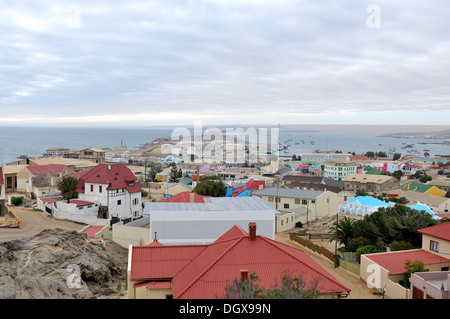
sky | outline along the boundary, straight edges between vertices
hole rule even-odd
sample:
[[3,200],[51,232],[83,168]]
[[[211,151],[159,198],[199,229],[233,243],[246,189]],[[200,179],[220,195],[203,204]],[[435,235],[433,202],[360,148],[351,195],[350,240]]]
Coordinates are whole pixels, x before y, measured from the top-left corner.
[[117,1],[85,0],[53,1],[3,0],[0,4],[0,126],[129,126],[188,125],[200,120],[207,124],[377,124],[408,125],[431,124],[447,125],[450,117],[450,19],[450,0],[421,1],[307,0],[203,0]]

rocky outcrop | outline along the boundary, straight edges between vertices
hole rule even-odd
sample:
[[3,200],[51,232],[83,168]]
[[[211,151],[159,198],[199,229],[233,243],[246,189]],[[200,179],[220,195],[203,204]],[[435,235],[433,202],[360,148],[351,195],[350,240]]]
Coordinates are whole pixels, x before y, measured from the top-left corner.
[[0,298],[19,299],[60,299],[69,298],[82,299],[116,297],[116,287],[120,287],[126,279],[127,250],[111,241],[107,242],[105,250],[89,240],[86,235],[75,231],[67,231],[59,229],[48,229],[30,238],[0,243]]

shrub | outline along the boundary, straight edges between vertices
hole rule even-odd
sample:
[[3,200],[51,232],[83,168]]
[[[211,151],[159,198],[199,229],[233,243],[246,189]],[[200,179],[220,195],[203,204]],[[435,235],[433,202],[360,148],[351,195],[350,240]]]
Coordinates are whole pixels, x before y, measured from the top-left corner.
[[356,260],[359,262],[360,262],[361,255],[366,254],[374,253],[378,252],[378,249],[373,245],[365,245],[367,246],[362,246],[357,249],[355,255]]
[[354,252],[360,247],[365,246],[370,244],[370,240],[362,236],[359,237],[350,239],[348,242],[346,246],[346,250],[349,251]]
[[11,203],[15,206],[19,206],[22,205],[23,201],[23,197],[12,197],[11,199]]
[[413,247],[413,245],[409,242],[402,240],[398,241],[394,240],[389,246],[390,250],[392,251],[396,251],[405,250]]

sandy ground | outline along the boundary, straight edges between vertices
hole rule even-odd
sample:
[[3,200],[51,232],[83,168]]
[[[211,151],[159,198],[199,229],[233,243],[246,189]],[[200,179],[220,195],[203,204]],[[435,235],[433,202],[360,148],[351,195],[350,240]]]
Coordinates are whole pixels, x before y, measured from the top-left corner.
[[76,223],[64,220],[58,220],[48,217],[49,215],[46,213],[26,208],[20,207],[8,206],[8,209],[14,213],[22,220],[22,228],[0,228],[0,241],[7,241],[29,237],[39,233],[40,232],[45,229],[50,229],[59,228],[67,230],[80,230],[86,226],[86,225]]
[[[344,269],[339,267],[335,268],[333,262],[319,254],[289,239],[289,231],[275,234],[275,240],[302,250],[318,263],[334,277],[345,286],[351,290],[350,295],[345,299],[380,299],[380,295],[374,295],[373,292],[377,290],[368,288],[366,284],[359,278],[359,276]],[[319,239],[313,241],[328,248],[335,244],[327,243],[327,239],[322,241]]]

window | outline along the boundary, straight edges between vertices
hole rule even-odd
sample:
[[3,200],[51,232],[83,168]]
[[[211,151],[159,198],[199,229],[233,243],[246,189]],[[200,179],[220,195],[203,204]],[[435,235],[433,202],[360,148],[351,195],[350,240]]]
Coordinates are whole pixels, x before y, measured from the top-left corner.
[[93,192],[94,185],[91,184],[90,187],[90,191]]
[[118,200],[117,203],[117,205],[121,205],[121,200]]
[[311,203],[314,204],[315,204],[315,200],[312,200]]
[[443,267],[442,266],[441,271],[449,271],[449,267],[447,266],[448,267]]
[[269,199],[269,202],[273,202],[274,200],[274,198],[272,197],[267,198]]
[[102,193],[102,185],[99,185],[99,193]]
[[284,206],[285,209],[289,209],[289,204],[285,203]]
[[295,199],[295,204],[300,204],[300,199]]
[[431,240],[430,241],[430,250],[437,251],[438,253],[439,249],[439,242],[438,242]]
[[280,198],[276,198],[276,202],[280,202]]
[[302,202],[303,205],[307,205],[308,203],[308,201],[303,199]]

